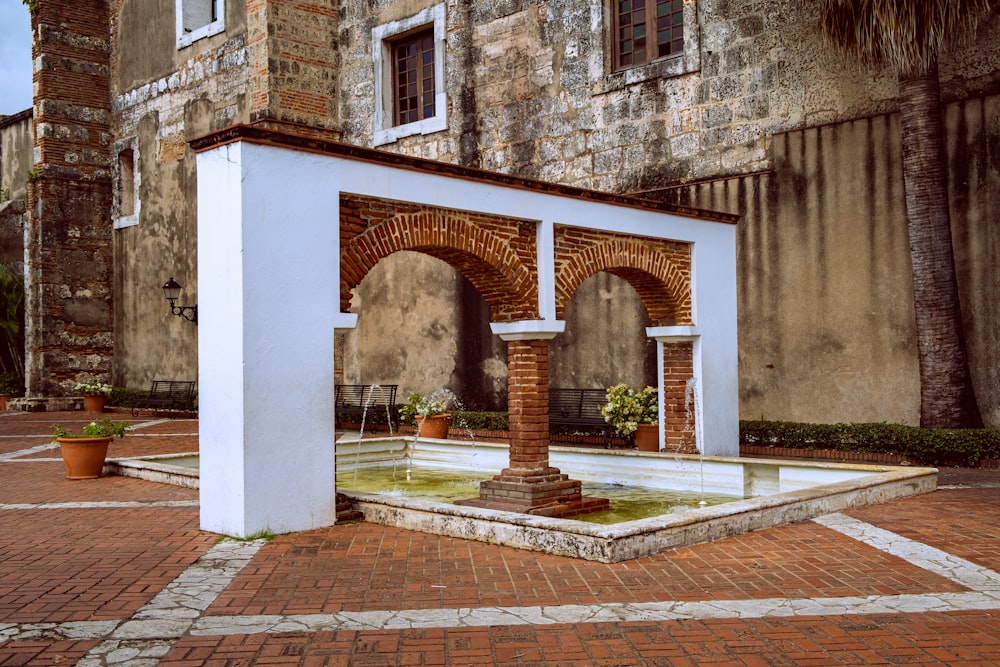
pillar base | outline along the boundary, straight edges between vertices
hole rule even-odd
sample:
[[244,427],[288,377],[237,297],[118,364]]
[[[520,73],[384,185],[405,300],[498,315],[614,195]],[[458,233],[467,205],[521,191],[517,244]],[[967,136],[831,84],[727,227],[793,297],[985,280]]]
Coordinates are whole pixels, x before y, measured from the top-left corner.
[[[582,496],[581,481],[568,479],[567,475],[559,473],[558,468],[547,468],[537,474],[501,474],[480,484],[480,497],[455,501],[455,504],[505,511],[560,518],[575,516],[610,509],[609,499]],[[504,473],[522,472],[505,469]]]

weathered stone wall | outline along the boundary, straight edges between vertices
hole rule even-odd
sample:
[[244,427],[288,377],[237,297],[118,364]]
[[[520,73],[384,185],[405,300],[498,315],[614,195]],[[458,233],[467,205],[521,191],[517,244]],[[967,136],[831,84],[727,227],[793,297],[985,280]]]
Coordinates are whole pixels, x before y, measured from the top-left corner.
[[[919,420],[919,373],[916,354],[909,253],[905,225],[898,122],[895,115],[885,115],[779,135],[773,139],[773,172],[686,186],[663,194],[666,200],[740,213],[738,237],[741,414],[745,418],[785,419],[817,422],[876,421],[916,424]],[[974,386],[986,425],[1000,428],[1000,385],[998,381],[1000,322],[996,316],[1000,284],[994,268],[1000,260],[1000,240],[994,203],[1000,195],[1000,96],[953,103],[946,109],[953,237]]]
[[[139,209],[132,221],[116,220],[114,285],[117,296],[114,384],[146,388],[152,379],[197,379],[197,327],[179,317],[171,316],[160,286],[172,276],[184,287],[178,304],[197,304],[197,199],[195,157],[186,144],[189,140],[213,130],[250,119],[248,84],[250,76],[245,7],[239,2],[226,2],[226,32],[196,41],[180,50],[176,45],[173,4],[153,0],[117,0],[113,13],[112,101],[115,121],[114,152],[132,150],[137,174]],[[119,201],[115,211],[116,218],[121,212]]]
[[7,265],[18,273],[24,272],[24,230],[27,225],[27,175],[32,166],[32,152],[34,140],[32,110],[28,109],[19,113],[0,118],[0,263]]
[[[891,74],[866,72],[834,55],[818,35],[816,3],[781,0],[684,0],[697,28],[680,67],[656,65],[615,73],[610,66],[607,13],[603,0],[516,0],[467,3],[445,0],[447,130],[401,139],[383,149],[608,191],[636,193],[692,182],[686,202],[744,213],[739,254],[742,400],[744,417],[915,420],[915,370],[908,298],[908,259],[900,251],[900,192],[891,172],[899,149],[880,119],[895,108],[896,87]],[[176,49],[172,1],[113,0],[105,17],[105,32],[73,39],[71,58],[96,45],[106,59],[43,86],[43,116],[74,116],[58,126],[66,136],[41,138],[44,169],[61,169],[66,154],[102,163],[87,181],[97,192],[73,191],[82,208],[71,215],[103,216],[91,233],[115,218],[113,289],[68,290],[105,306],[114,316],[114,383],[142,387],[155,377],[196,377],[197,328],[169,314],[159,288],[171,275],[184,285],[181,304],[197,303],[195,169],[186,141],[208,131],[247,121],[294,123],[362,145],[372,145],[376,96],[372,67],[372,28],[438,4],[430,0],[380,0],[374,3],[226,2],[226,31]],[[484,402],[500,401],[507,387],[503,348],[487,330],[458,338],[489,321],[488,308],[474,287],[445,264],[399,252],[381,261],[353,292],[365,315],[346,347],[348,381],[397,381],[429,391],[476,375]],[[992,354],[1000,335],[994,329],[992,203],[997,195],[994,95],[1000,90],[1000,19],[995,14],[975,43],[946,53],[940,64],[945,97],[956,102],[948,111],[957,247],[980,402],[989,422],[1000,423]],[[565,386],[651,382],[651,344],[641,332],[649,316],[632,287],[603,272],[581,283],[565,306],[567,331],[551,343],[551,382]],[[391,336],[395,298],[413,306],[436,302],[453,308],[416,327],[430,332],[418,346],[447,359],[420,381]],[[133,150],[139,207],[131,220],[106,191],[118,151]],[[96,152],[63,149],[97,116],[78,108],[110,110],[105,131],[87,135],[101,145]],[[72,18],[90,4],[51,0],[45,11]],[[71,46],[62,28],[44,27],[39,44]],[[605,339],[591,326],[597,316],[610,324]],[[634,347],[619,348],[625,329],[634,329]],[[866,257],[867,284],[852,267]],[[63,106],[76,95],[89,95],[84,105]],[[41,76],[60,63],[44,59]]]
[[[608,191],[655,192],[665,186],[695,181],[684,203],[740,213],[740,284],[741,408],[743,416],[823,421],[880,420],[914,423],[919,408],[900,182],[894,172],[900,146],[883,114],[895,110],[896,83],[891,73],[867,71],[833,53],[819,34],[817,4],[774,0],[748,3],[708,0],[697,2],[700,48],[697,66],[671,77],[654,67],[612,73],[608,53],[606,13],[602,1],[516,1],[447,7],[448,39],[446,77],[449,110],[447,131],[408,137],[381,148]],[[946,51],[940,66],[944,99],[959,101],[949,109],[953,203],[963,297],[980,402],[988,423],[1000,425],[993,354],[996,347],[994,281],[988,268],[995,246],[988,203],[996,198],[996,120],[979,99],[1000,90],[1000,16],[996,11],[973,43]],[[375,96],[368,72],[373,25],[411,15],[433,2],[383,2],[373,12],[357,6],[342,15],[344,139],[369,144]],[[580,377],[604,377],[573,365],[599,360],[619,342],[610,334],[582,355],[571,349],[577,343],[568,333],[552,341],[552,383],[580,386]],[[626,288],[601,315],[606,321],[629,321],[639,300]],[[589,325],[593,311],[567,309],[568,331]],[[587,280],[573,299],[600,304],[601,288]]]
[[27,173],[32,167],[32,150],[34,141],[32,109],[27,109],[19,113],[7,116],[0,116],[0,201],[26,198]]
[[606,388],[621,382],[637,388],[657,384],[656,343],[646,335],[646,328],[653,325],[640,297],[627,281],[604,271],[594,274],[582,283],[564,309],[565,331],[554,338],[550,346],[550,385],[555,387]]
[[[664,68],[648,67],[614,73],[610,64],[606,10],[602,0],[515,1],[498,3],[447,3],[446,90],[449,102],[448,130],[409,137],[383,148],[525,176],[618,192],[650,189],[683,181],[751,172],[770,167],[770,144],[774,134],[894,110],[896,86],[891,74],[866,72],[836,55],[823,41],[818,28],[818,4],[772,0],[749,3],[714,0],[688,1],[697,13],[701,54],[695,69],[663,77]],[[413,14],[434,2],[382,2],[373,9],[360,5],[345,8],[341,23],[343,132],[348,143],[371,144],[376,93],[371,77],[372,27]],[[953,97],[998,90],[1000,81],[1000,17],[984,27],[976,44],[947,53],[941,66],[945,95]]]

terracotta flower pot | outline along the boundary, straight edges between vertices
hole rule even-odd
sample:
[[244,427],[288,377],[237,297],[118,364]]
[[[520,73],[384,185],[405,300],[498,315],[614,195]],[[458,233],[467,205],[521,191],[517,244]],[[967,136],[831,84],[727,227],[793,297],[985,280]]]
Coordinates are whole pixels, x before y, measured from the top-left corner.
[[419,437],[438,439],[447,439],[451,415],[449,414],[440,414],[424,417],[418,415],[415,420],[416,432]]
[[638,451],[659,452],[659,424],[647,424],[639,423],[635,435],[635,443]]
[[106,400],[106,396],[102,394],[94,394],[92,395],[85,395],[84,398],[85,410],[88,412],[94,412],[99,413],[104,411]]
[[68,479],[91,479],[101,477],[111,437],[96,437],[94,438],[57,438]]

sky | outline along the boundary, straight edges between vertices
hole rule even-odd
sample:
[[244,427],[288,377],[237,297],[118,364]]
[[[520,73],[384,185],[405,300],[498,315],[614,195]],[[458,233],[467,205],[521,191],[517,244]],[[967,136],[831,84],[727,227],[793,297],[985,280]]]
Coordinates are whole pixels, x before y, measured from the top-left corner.
[[0,115],[10,115],[24,110],[32,106],[31,32],[29,11],[20,0],[0,0]]

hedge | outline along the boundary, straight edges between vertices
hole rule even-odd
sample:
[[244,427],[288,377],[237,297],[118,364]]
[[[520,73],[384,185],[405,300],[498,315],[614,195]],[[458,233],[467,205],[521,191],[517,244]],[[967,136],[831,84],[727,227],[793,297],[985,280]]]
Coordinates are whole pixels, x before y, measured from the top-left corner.
[[928,429],[904,425],[883,423],[833,424],[815,424],[777,421],[748,421],[740,420],[740,443],[749,445],[897,454],[924,465],[939,466],[975,466],[983,458],[1000,458],[1000,431],[988,429]]

